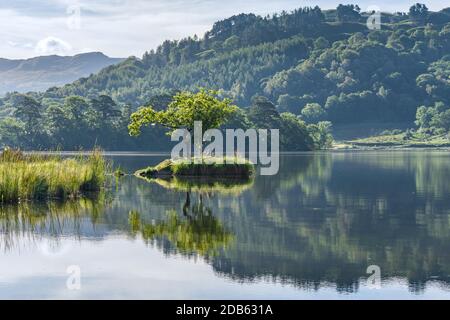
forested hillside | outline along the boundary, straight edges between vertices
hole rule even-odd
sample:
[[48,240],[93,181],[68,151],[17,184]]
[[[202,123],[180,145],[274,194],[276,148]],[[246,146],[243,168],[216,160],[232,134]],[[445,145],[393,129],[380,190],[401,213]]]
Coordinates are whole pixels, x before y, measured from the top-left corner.
[[[418,126],[424,129],[449,130],[450,123],[450,8],[431,13],[424,5],[416,4],[406,13],[381,13],[381,30],[370,30],[365,23],[370,13],[363,13],[357,5],[339,5],[336,10],[323,11],[319,8],[305,8],[264,17],[248,14],[241,14],[218,22],[202,37],[193,36],[179,41],[166,41],[156,49],[145,53],[142,58],[131,57],[120,64],[108,67],[96,74],[60,88],[53,88],[43,93],[32,94],[32,98],[47,128],[39,132],[42,146],[59,144],[69,149],[77,145],[87,146],[92,143],[92,135],[112,149],[141,147],[145,149],[154,148],[158,142],[148,143],[128,140],[125,133],[117,131],[123,129],[130,113],[143,105],[152,105],[156,108],[164,108],[170,101],[170,96],[178,90],[196,91],[200,87],[219,90],[222,96],[232,98],[237,105],[243,109],[242,115],[251,127],[260,120],[249,121],[249,107],[264,96],[271,105],[269,113],[280,119],[296,121],[296,125],[306,130],[309,123],[314,125],[309,132],[317,133],[317,128],[329,128],[330,122],[335,125],[369,122],[403,122],[413,124],[418,114]],[[5,117],[0,124],[0,131],[11,127],[27,136],[26,124],[33,116],[19,118],[17,111],[21,105],[15,94],[10,94],[2,101],[1,114]],[[68,123],[62,130],[84,130],[76,137],[68,136],[76,141],[68,142],[57,129],[64,121]],[[8,142],[2,133],[2,144],[22,144],[24,140],[20,138],[14,142]],[[82,108],[67,102],[76,96]],[[149,128],[153,138],[160,137],[158,129]],[[99,99],[108,100],[109,104],[98,104]],[[448,121],[436,121],[446,114]],[[91,138],[82,140],[83,133]],[[102,114],[102,119],[97,118],[94,114]],[[305,148],[292,146],[294,150]],[[114,111],[104,113],[109,108]]]

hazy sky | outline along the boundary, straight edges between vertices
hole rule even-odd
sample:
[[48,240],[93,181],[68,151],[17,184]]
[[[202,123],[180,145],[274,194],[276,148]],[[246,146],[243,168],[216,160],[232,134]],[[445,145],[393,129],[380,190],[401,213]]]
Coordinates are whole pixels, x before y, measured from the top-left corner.
[[[112,57],[141,56],[147,50],[154,48],[165,39],[176,39],[195,34],[202,36],[216,21],[238,13],[248,13],[267,14],[300,7],[318,5],[323,9],[334,8],[341,2],[358,4],[364,10],[371,5],[376,5],[383,11],[407,11],[409,7],[419,0],[361,0],[357,1],[309,0],[148,0],[0,0],[0,57],[9,58],[25,58],[41,55],[55,54],[68,55],[91,51],[101,51]],[[450,0],[433,0],[431,1],[418,1],[426,4],[430,10],[439,10],[450,5]]]

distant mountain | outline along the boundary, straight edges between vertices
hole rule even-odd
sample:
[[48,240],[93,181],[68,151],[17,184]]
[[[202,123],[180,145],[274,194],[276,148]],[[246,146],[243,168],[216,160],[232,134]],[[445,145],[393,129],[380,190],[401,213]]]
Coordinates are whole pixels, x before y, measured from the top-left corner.
[[36,57],[31,59],[19,60],[0,59],[0,95],[10,92],[16,91],[20,92],[39,91],[44,91],[54,86],[60,86],[74,81],[82,77],[88,76],[106,67],[120,62],[124,60],[120,58],[111,58],[99,52],[91,52],[72,56],[56,56],[58,55]]

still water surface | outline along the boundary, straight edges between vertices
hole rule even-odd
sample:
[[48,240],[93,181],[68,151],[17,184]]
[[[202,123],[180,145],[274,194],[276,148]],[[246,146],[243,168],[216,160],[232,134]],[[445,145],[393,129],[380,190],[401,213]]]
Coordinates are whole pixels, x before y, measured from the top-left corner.
[[[388,151],[309,153],[282,156],[279,175],[273,176],[259,176],[253,181],[234,185],[210,184],[190,189],[183,183],[149,182],[129,175],[112,182],[106,192],[91,198],[63,203],[27,204],[0,207],[0,298],[47,298],[228,299],[363,299],[396,298],[407,299],[450,298],[450,155],[447,151]],[[128,172],[158,163],[164,158],[160,155],[116,155],[109,157]],[[66,284],[68,277],[67,268],[74,265],[81,269],[81,290],[68,290]],[[380,267],[381,285],[368,285],[366,268],[372,265]]]

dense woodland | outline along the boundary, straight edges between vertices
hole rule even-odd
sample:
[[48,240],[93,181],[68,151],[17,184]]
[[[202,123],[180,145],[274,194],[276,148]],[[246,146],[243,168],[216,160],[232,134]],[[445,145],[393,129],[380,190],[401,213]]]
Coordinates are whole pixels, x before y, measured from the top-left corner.
[[430,133],[448,132],[450,128],[450,8],[431,13],[424,5],[416,4],[406,13],[381,13],[381,30],[370,30],[365,23],[370,14],[353,5],[340,5],[334,10],[322,11],[319,7],[305,8],[263,17],[251,14],[241,14],[218,22],[202,37],[195,36],[177,41],[166,41],[156,49],[145,53],[142,58],[131,57],[121,63],[106,68],[96,74],[60,88],[52,88],[43,93],[7,94],[0,102],[0,144],[31,149],[61,148],[65,149],[90,148],[96,144],[110,150],[163,150],[168,148],[167,139],[160,127],[147,128],[139,138],[128,137],[127,129],[130,114],[142,106],[152,105],[156,110],[166,108],[177,90],[197,91],[201,87],[218,90],[221,96],[230,98],[242,109],[227,126],[280,128],[283,150],[310,150],[328,146],[331,140],[329,133],[331,126],[369,122],[404,122]]

